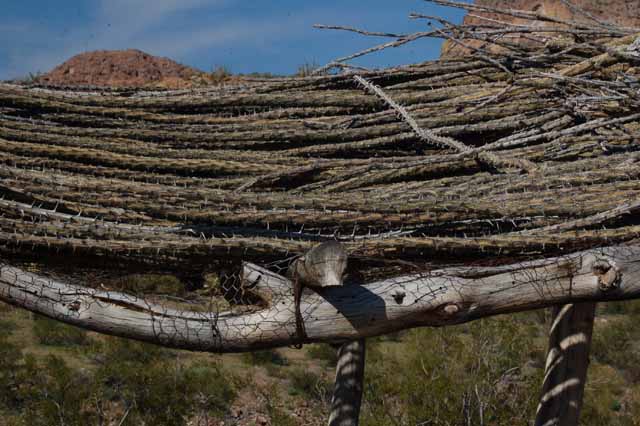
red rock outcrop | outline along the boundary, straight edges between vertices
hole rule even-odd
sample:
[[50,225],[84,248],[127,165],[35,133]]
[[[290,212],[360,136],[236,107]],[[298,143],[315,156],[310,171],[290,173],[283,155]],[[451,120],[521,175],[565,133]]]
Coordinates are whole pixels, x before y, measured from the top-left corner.
[[81,85],[119,87],[136,87],[157,86],[171,88],[180,88],[192,86],[192,80],[202,75],[201,71],[180,64],[167,58],[157,57],[138,50],[130,49],[129,50],[101,51],[86,52],[73,57],[38,79],[40,83],[55,85],[63,85],[76,86]]
[[[573,5],[599,20],[625,27],[640,27],[640,0],[569,0]],[[594,24],[592,20],[584,14],[570,8],[558,0],[474,0],[476,5],[502,9],[512,9],[538,12],[561,19]],[[512,24],[524,24],[531,25],[532,21],[499,14],[474,12],[473,14]],[[448,41],[443,44],[441,53],[443,57],[449,57],[462,56],[468,54],[467,48],[465,49]],[[463,23],[469,25],[486,23],[488,21],[472,16],[466,16]],[[537,21],[535,25],[557,25]]]

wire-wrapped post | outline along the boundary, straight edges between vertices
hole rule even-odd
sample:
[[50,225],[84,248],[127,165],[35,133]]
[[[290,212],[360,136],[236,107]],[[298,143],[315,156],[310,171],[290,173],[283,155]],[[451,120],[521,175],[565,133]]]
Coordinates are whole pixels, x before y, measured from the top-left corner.
[[[305,287],[315,289],[344,285],[343,276],[346,269],[348,256],[344,248],[339,242],[329,241],[317,245],[304,255],[296,260],[289,269],[289,274],[294,284],[296,320],[298,338],[302,341],[306,338],[303,316],[300,311],[300,300],[302,292]],[[331,405],[331,412],[329,420],[329,426],[357,426],[359,422],[359,417],[363,388],[365,352],[365,343],[364,338],[339,344],[338,349],[338,359],[334,389]]]
[[595,302],[574,303],[552,307],[552,322],[549,334],[549,345],[547,355],[543,385],[535,421],[535,426],[552,425],[577,426],[581,409],[588,368],[590,348],[596,306]]

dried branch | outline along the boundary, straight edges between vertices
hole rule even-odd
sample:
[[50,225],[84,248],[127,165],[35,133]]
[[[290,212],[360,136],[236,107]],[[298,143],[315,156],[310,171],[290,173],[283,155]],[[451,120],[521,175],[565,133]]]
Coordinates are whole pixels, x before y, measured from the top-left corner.
[[[418,326],[438,326],[460,323],[496,314],[519,311],[577,301],[616,300],[640,297],[640,246],[602,249],[493,269],[456,268],[380,281],[361,286],[328,287],[319,294],[306,293],[300,303],[307,336],[306,342],[322,342],[373,336]],[[255,292],[269,291],[269,305],[265,309],[247,313],[179,311],[124,294],[90,289],[50,279],[9,266],[0,266],[0,299],[4,301],[74,325],[109,334],[146,341],[171,347],[214,352],[239,352],[301,343],[296,336],[291,283],[285,278],[251,265],[246,265],[243,281]]]
[[[457,151],[461,154],[469,154],[476,151],[460,142],[448,137],[438,135],[426,129],[422,129],[406,110],[406,109],[394,101],[378,87],[357,75],[353,78],[367,89],[385,101],[390,107],[394,109],[421,139],[434,145],[453,149]],[[526,160],[509,160],[501,159],[491,153],[483,152],[476,157],[480,160],[485,162],[492,167],[516,167],[524,169],[528,171],[533,171],[538,168],[532,163]]]
[[[476,51],[470,58],[448,58],[420,64],[354,74],[353,67],[341,62],[336,65],[350,73],[299,78],[247,79],[230,86],[177,90],[65,88],[0,84],[0,198],[0,257],[21,263],[36,260],[40,268],[55,267],[72,256],[87,264],[117,264],[124,274],[146,265],[180,275],[218,268],[209,259],[271,261],[306,252],[314,242],[341,240],[370,276],[397,274],[396,265],[426,268],[433,263],[451,264],[453,256],[471,261],[513,262],[514,257],[542,257],[637,239],[640,223],[635,215],[616,216],[617,206],[634,205],[640,197],[640,173],[634,168],[640,148],[639,81],[637,52],[638,34],[593,24],[528,21],[532,25],[502,25],[493,15],[475,25],[456,25],[434,16],[441,29],[413,34],[375,33],[344,26],[335,29],[392,37],[388,42],[369,49],[364,53],[404,44],[422,37],[450,38]],[[505,66],[496,68],[483,55]],[[575,36],[553,39],[556,34]]]
[[321,29],[334,30],[338,30],[352,32],[362,35],[369,36],[381,37],[400,38],[408,37],[408,34],[403,34],[383,32],[373,32],[355,28],[354,27],[333,25],[314,24],[312,28]]

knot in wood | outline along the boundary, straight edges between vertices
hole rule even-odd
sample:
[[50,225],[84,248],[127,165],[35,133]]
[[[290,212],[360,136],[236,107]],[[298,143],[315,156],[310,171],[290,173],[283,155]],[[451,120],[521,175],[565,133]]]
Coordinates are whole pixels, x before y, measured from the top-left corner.
[[79,300],[75,300],[68,305],[68,309],[75,312],[79,311],[80,307],[81,307],[81,303]]
[[618,287],[621,277],[618,269],[613,264],[606,260],[596,260],[592,266],[592,272],[597,277],[599,289],[603,291],[609,291]]
[[456,304],[448,304],[443,307],[443,312],[448,315],[453,315],[457,314],[460,310],[460,307]]
[[458,317],[464,315],[465,309],[466,311],[470,307],[463,303],[455,303],[451,302],[449,303],[445,303],[438,306],[433,311],[429,313],[430,319],[439,324],[444,325],[451,324],[451,321],[456,319]]
[[401,305],[406,295],[406,293],[404,290],[396,289],[391,295],[396,303]]

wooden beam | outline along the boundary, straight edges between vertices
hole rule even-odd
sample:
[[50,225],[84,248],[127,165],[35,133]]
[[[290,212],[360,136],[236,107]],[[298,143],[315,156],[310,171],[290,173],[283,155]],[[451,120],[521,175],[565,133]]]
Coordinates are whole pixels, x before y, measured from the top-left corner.
[[[489,316],[577,302],[632,299],[640,297],[640,245],[602,248],[554,258],[490,268],[452,268],[393,278],[362,285],[323,288],[316,293],[304,294],[300,304],[307,337],[304,342],[331,342],[357,339],[384,334],[419,326],[439,326],[457,324]],[[65,322],[96,331],[155,343],[171,347],[214,352],[238,352],[297,344],[294,302],[291,282],[283,277],[252,264],[244,264],[243,278],[252,292],[268,295],[269,303],[265,309],[246,312],[197,312],[177,310],[129,295],[68,284],[9,266],[0,266],[0,300],[16,305]]]
[[294,261],[288,272],[289,276],[297,281],[305,287],[318,288],[339,286],[343,286],[343,275],[347,266],[348,256],[342,244],[336,241],[326,241],[315,246],[304,255]]

